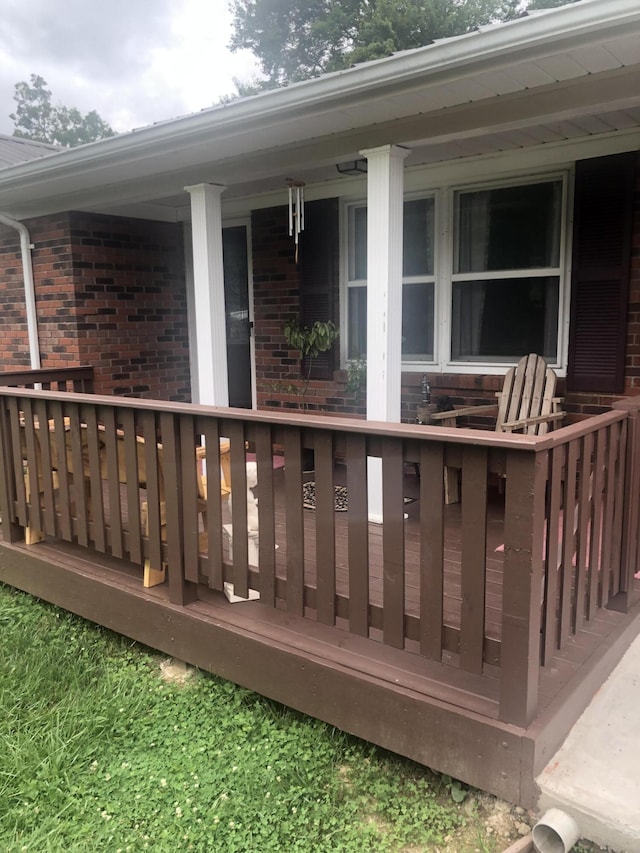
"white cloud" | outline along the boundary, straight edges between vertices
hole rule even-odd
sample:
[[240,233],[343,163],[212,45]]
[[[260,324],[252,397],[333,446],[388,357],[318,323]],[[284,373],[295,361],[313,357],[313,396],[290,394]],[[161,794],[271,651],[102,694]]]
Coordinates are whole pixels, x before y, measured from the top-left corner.
[[88,0],[3,0],[3,23],[0,29],[0,133],[11,133],[14,125],[8,117],[15,107],[13,96],[15,83],[37,73],[46,79],[55,103],[78,107],[83,113],[94,109],[119,132],[206,108],[234,90],[233,78],[248,79],[256,73],[256,63],[248,52],[233,54],[226,48],[232,32],[227,0],[111,0],[107,4]]

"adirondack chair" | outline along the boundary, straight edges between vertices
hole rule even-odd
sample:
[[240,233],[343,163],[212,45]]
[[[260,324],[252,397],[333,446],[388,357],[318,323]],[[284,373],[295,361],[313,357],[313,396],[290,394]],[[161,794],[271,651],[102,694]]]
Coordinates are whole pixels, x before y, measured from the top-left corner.
[[449,426],[457,426],[461,417],[496,415],[495,432],[521,432],[525,434],[541,435],[552,429],[564,419],[565,414],[561,409],[562,398],[555,396],[557,378],[555,372],[549,368],[543,358],[535,354],[530,354],[522,358],[516,366],[509,369],[506,374],[502,390],[496,393],[497,400],[495,404],[471,406],[440,413],[436,413],[431,416],[432,423]]
[[[472,406],[433,414],[429,417],[433,424],[456,427],[460,418],[479,416],[496,416],[494,431],[535,435],[543,435],[559,425],[566,413],[561,410],[562,398],[555,396],[557,377],[554,371],[548,367],[544,359],[536,354],[530,354],[521,358],[517,365],[507,370],[502,390],[496,393],[497,400],[495,404]],[[454,503],[459,500],[458,469],[446,468],[444,473],[445,483],[445,503]]]

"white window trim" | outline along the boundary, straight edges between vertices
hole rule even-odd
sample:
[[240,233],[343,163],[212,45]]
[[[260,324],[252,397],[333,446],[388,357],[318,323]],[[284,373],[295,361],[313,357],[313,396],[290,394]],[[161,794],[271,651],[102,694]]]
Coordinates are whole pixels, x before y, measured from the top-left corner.
[[[346,370],[351,360],[348,355],[349,342],[348,337],[348,294],[350,289],[367,286],[367,279],[356,279],[350,280],[349,276],[352,247],[349,242],[349,209],[368,205],[366,197],[341,200],[341,238],[342,242],[341,261],[340,316],[340,350],[341,364]],[[402,284],[432,284],[434,289],[434,318],[437,314],[436,304],[438,297],[438,256],[439,252],[438,239],[438,190],[428,190],[405,192],[403,202],[421,199],[434,199],[434,272],[430,275],[403,276]],[[437,363],[435,357],[437,353],[436,328],[434,328],[434,359],[421,361],[402,361],[402,371],[413,369],[424,372],[424,366],[434,367]]]
[[[516,174],[490,181],[482,180],[406,192],[404,196],[405,201],[418,198],[434,197],[434,277],[405,277],[402,282],[434,280],[434,359],[429,361],[402,361],[402,372],[434,372],[458,374],[503,374],[511,366],[511,362],[481,361],[465,362],[455,361],[451,359],[452,286],[454,281],[476,280],[480,274],[484,280],[505,278],[505,271],[454,274],[454,193],[555,181],[562,181],[559,262],[559,267],[514,271],[508,271],[509,278],[527,278],[539,275],[557,275],[559,279],[557,361],[548,364],[561,376],[566,375],[570,302],[573,173],[568,168],[554,171]],[[341,366],[346,369],[349,363],[348,352],[348,290],[352,287],[366,287],[366,280],[349,281],[349,208],[367,203],[365,198],[343,198],[341,206],[341,241],[340,334]]]

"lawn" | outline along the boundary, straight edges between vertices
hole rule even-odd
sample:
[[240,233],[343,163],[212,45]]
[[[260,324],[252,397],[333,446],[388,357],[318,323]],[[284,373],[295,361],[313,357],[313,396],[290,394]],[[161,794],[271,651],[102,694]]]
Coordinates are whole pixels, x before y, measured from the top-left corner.
[[183,684],[166,681],[160,674],[160,656],[128,640],[0,584],[0,850],[6,853],[17,851],[83,851],[263,851],[436,851],[493,851],[508,846],[485,834],[478,810],[487,808],[481,797],[452,781],[215,677],[196,672]]

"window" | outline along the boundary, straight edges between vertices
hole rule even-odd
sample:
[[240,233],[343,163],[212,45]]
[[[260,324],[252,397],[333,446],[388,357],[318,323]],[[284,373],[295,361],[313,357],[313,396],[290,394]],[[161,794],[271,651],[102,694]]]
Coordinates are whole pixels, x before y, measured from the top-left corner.
[[[445,220],[434,195],[404,200],[402,363],[421,369],[428,362],[464,369],[464,365],[515,363],[528,352],[538,352],[551,364],[559,363],[559,332],[562,313],[562,282],[564,179],[556,177],[516,184],[448,190],[451,229],[437,226],[438,218]],[[363,203],[348,206],[348,234],[346,352],[348,359],[366,356],[367,267],[367,208]],[[435,335],[435,329],[447,330],[445,334]]]
[[557,360],[560,277],[560,250],[562,195],[562,181],[550,181],[533,184],[454,193],[454,263],[452,279],[451,324],[451,357],[453,361],[513,362],[529,352],[536,352],[553,362]]
[[[408,200],[404,202],[403,269],[403,305],[402,352],[404,361],[412,362],[431,361],[434,356],[434,232],[434,199],[429,197]],[[354,359],[366,356],[367,298],[366,293],[367,263],[367,209],[365,205],[352,205],[348,211],[349,250],[347,311],[348,317],[348,358]]]

